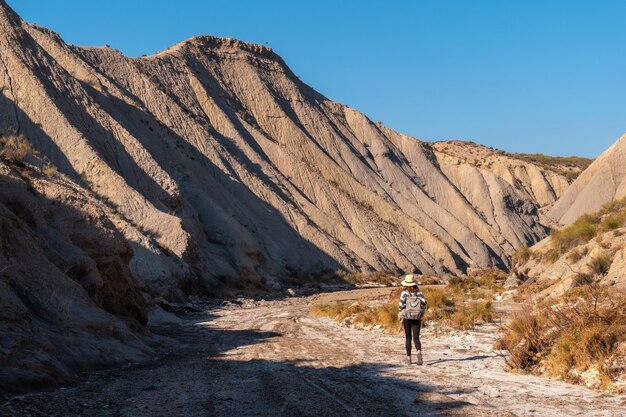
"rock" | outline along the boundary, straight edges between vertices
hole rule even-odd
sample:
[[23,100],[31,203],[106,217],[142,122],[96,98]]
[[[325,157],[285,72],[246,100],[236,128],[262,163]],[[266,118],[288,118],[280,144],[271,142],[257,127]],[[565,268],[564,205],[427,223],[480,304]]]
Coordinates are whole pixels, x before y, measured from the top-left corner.
[[516,275],[514,274],[510,274],[505,281],[504,286],[505,289],[508,290],[513,289],[519,287],[522,282],[520,278]]

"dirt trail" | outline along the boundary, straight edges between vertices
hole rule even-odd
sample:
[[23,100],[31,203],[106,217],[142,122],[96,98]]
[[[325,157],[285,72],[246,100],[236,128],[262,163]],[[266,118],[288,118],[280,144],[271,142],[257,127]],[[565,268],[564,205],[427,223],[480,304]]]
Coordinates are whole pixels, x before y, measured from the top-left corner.
[[175,352],[154,363],[88,375],[79,385],[50,392],[12,398],[0,407],[0,415],[37,416],[89,415],[94,416],[324,416],[338,415],[359,416],[408,416],[412,415],[465,416],[622,416],[626,407],[626,398],[602,395],[582,388],[551,380],[503,372],[503,358],[491,349],[496,333],[496,326],[486,326],[476,331],[438,338],[424,337],[425,366],[403,366],[403,337],[345,328],[330,320],[310,317],[310,304],[323,300],[360,298],[363,292],[342,292],[327,295],[226,306],[185,317],[184,324],[159,329],[180,342]]

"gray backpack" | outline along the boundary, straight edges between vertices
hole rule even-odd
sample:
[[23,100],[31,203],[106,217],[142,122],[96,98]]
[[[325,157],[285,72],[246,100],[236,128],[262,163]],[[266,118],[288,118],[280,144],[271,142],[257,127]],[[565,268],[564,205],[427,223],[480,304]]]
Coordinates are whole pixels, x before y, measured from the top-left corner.
[[425,305],[422,305],[421,298],[417,293],[415,294],[408,294],[406,301],[406,306],[403,313],[404,318],[408,320],[421,320],[426,310]]

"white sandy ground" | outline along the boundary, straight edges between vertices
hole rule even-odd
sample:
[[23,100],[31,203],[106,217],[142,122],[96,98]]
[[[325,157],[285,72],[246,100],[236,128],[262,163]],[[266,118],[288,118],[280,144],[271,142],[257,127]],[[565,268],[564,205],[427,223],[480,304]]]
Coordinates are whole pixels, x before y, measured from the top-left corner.
[[[330,320],[310,316],[310,307],[319,296],[305,298],[232,304],[186,317],[183,324],[160,329],[181,342],[174,352],[151,364],[88,375],[78,385],[47,393],[34,394],[9,399],[0,409],[0,415],[64,416],[70,415],[111,416],[335,416],[410,416],[414,415],[477,416],[620,416],[626,415],[626,396],[609,396],[554,380],[504,372],[504,358],[491,348],[497,336],[497,325],[482,326],[478,330],[437,337],[426,334],[423,339],[425,365],[420,367],[403,365],[404,337],[348,328]],[[334,293],[337,299],[351,299],[352,293]]]

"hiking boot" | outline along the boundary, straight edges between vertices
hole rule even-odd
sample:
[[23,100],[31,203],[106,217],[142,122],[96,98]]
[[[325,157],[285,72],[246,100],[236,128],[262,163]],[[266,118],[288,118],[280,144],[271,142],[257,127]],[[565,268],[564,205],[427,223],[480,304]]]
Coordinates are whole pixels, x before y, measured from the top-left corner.
[[423,353],[419,352],[417,354],[417,365],[423,365],[423,361],[422,354]]
[[411,365],[412,363],[411,356],[409,355],[407,356],[405,361],[407,365]]

